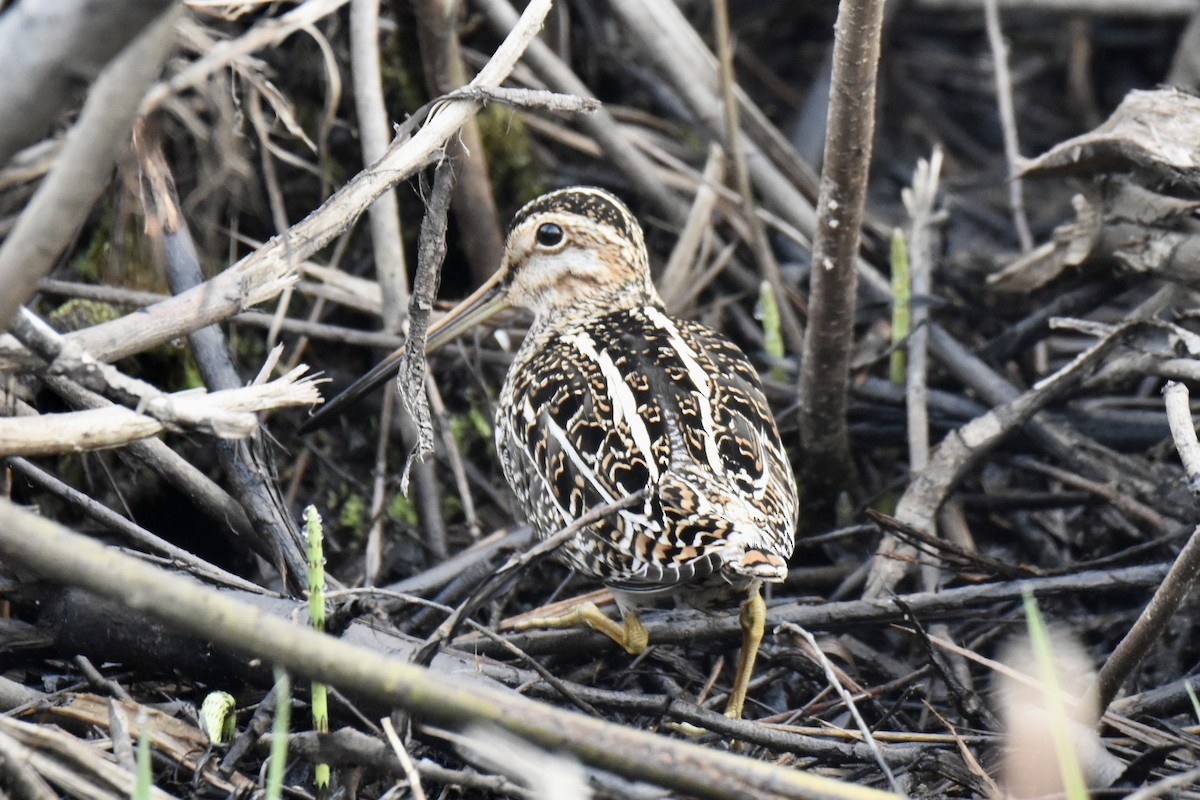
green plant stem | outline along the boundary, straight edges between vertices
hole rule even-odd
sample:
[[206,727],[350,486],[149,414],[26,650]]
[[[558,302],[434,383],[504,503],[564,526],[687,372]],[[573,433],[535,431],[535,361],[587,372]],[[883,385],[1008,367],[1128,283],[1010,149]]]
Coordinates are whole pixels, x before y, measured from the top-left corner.
[[[782,361],[785,355],[785,346],[782,328],[782,318],[777,298],[771,281],[763,280],[760,285],[759,311],[764,335],[764,348],[768,356],[775,361]],[[769,371],[772,377],[782,381],[787,378],[785,370],[778,366],[772,366]]]
[[139,707],[137,718],[138,734],[135,781],[133,792],[133,800],[149,800],[151,793],[151,761],[149,727],[147,716],[144,708]]
[[287,739],[290,726],[291,694],[291,685],[288,673],[281,667],[277,666],[274,671],[276,680],[276,704],[272,730],[271,752],[265,787],[265,800],[277,800],[281,797],[283,780],[287,758]]
[[1022,593],[1029,634],[1042,688],[1064,789],[1067,800],[1088,800],[1089,796],[1071,731],[1072,718],[1066,707],[1049,638],[1032,590],[1027,588]]
[[[326,627],[325,612],[325,583],[322,520],[315,506],[310,505],[303,510],[308,550],[308,604],[311,627],[319,633],[323,633]],[[311,685],[311,708],[314,731],[318,734],[327,734],[329,730],[328,702],[326,684],[320,681],[313,681]],[[330,786],[330,766],[326,763],[317,763],[314,768],[314,782],[318,798],[328,797]]]

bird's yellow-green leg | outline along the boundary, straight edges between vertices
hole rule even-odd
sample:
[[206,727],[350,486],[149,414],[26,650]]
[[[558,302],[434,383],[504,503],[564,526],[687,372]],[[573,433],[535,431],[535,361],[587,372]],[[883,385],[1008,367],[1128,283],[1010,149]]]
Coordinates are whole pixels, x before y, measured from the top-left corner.
[[607,636],[623,647],[631,656],[644,652],[648,644],[648,633],[633,610],[626,611],[623,616],[623,624],[619,624],[606,615],[593,602],[586,602],[574,606],[562,615],[522,620],[513,625],[513,629],[519,631],[540,628],[566,628],[584,625]]
[[737,719],[741,718],[750,680],[760,644],[764,634],[766,618],[766,604],[762,597],[760,587],[756,585],[742,605],[739,620],[743,635],[742,647],[732,688],[725,710],[726,717]]

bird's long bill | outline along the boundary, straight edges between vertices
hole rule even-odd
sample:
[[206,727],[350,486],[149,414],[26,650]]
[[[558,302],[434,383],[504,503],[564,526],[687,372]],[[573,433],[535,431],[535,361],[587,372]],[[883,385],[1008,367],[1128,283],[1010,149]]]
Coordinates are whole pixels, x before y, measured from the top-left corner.
[[[445,344],[509,305],[500,282],[503,274],[501,270],[441,319],[431,325],[427,332],[426,351],[430,352]],[[361,399],[394,376],[399,370],[404,351],[402,346],[390,354],[345,390],[327,403],[300,426],[299,432],[303,434],[323,427]]]
[[432,352],[473,327],[485,321],[509,306],[504,289],[501,284],[504,270],[500,269],[491,278],[428,329],[426,344],[426,352]]

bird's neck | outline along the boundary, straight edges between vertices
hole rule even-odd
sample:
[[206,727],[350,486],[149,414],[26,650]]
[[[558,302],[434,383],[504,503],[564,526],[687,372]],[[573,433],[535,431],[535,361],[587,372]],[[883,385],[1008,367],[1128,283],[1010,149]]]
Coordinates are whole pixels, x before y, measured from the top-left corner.
[[580,291],[557,298],[559,302],[546,302],[533,310],[534,321],[530,331],[531,336],[552,336],[572,328],[585,327],[594,321],[618,311],[651,306],[663,308],[662,300],[648,280],[645,284],[623,284],[607,289],[591,287],[589,291]]

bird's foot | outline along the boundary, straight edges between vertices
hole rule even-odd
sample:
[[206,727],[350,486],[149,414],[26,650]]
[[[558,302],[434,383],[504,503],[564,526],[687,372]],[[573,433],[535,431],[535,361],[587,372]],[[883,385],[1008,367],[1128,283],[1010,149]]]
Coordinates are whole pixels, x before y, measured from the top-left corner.
[[631,655],[637,655],[644,651],[648,644],[649,635],[634,611],[624,613],[623,623],[619,624],[606,615],[592,601],[573,606],[562,615],[521,620],[513,625],[513,629],[518,631],[542,628],[564,628],[586,626],[607,636],[620,645]]
[[754,587],[742,605],[739,620],[743,635],[742,647],[733,684],[725,711],[727,717],[741,719],[749,684],[759,648],[765,631],[766,613],[766,605],[759,588]]

